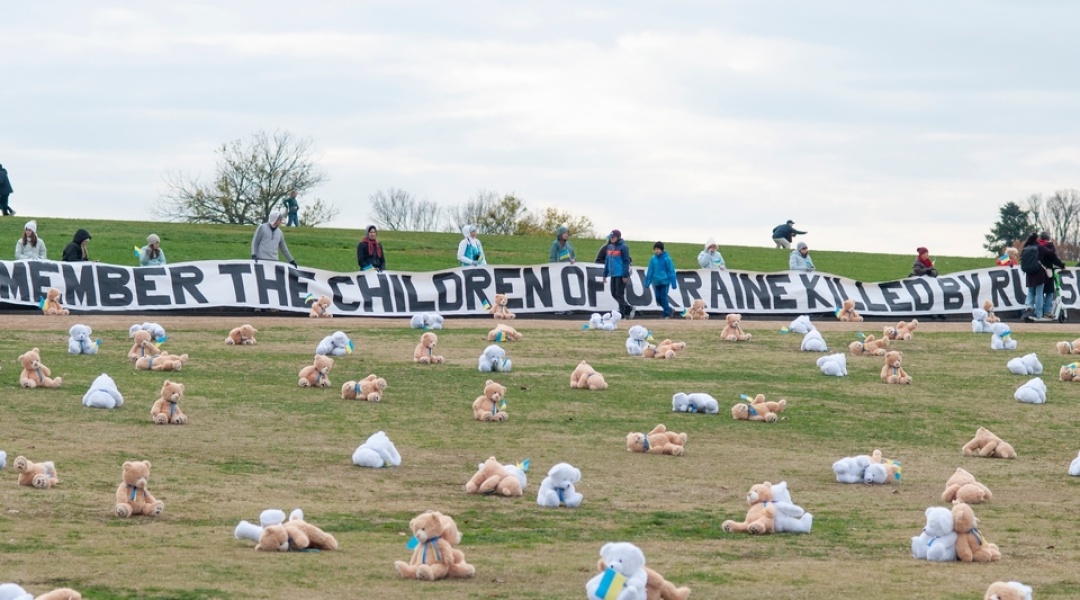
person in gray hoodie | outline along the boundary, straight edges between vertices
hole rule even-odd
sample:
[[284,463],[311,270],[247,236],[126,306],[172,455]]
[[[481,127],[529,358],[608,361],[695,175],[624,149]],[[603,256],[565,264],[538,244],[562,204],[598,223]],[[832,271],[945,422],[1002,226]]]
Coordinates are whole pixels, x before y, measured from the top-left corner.
[[268,216],[267,221],[258,226],[252,240],[251,247],[251,258],[255,261],[262,260],[277,261],[279,250],[290,264],[296,268],[297,264],[287,247],[280,226],[282,219],[281,214],[277,211],[271,211]]
[[457,259],[462,266],[482,266],[487,264],[482,244],[477,237],[478,230],[478,226],[474,224],[462,226],[461,230],[464,238],[459,244],[457,252]]
[[808,253],[808,245],[804,242],[799,242],[795,250],[792,251],[789,257],[789,270],[798,271],[805,271],[809,272],[817,270],[812,260]]
[[551,246],[549,262],[555,263],[562,262],[566,262],[573,265],[576,261],[575,251],[573,246],[569,241],[569,232],[568,228],[564,226],[557,227],[557,235]]
[[703,269],[712,269],[726,270],[726,265],[724,259],[718,250],[718,246],[716,242],[713,238],[709,238],[706,242],[703,251],[699,254],[697,259],[700,267]]

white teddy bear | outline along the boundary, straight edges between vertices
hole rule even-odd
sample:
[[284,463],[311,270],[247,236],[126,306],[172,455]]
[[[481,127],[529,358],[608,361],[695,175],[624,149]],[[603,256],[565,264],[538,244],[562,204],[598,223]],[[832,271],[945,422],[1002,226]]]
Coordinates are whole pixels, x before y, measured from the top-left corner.
[[984,600],[1032,600],[1032,595],[1033,591],[1032,587],[1019,582],[1013,581],[1006,582],[996,581],[989,586],[984,596]]
[[608,331],[612,331],[616,329],[618,323],[622,317],[621,313],[617,311],[613,312],[609,312],[602,315],[601,329]]
[[973,310],[972,314],[973,318],[972,323],[972,329],[973,333],[991,333],[991,324],[987,323],[986,320],[989,312],[978,308]]
[[1018,388],[1013,397],[1020,402],[1034,404],[1042,404],[1046,402],[1046,395],[1047,389],[1045,383],[1037,377],[1030,380]]
[[[286,521],[286,515],[282,510],[276,509],[266,509],[260,515],[260,523],[256,525],[245,520],[241,521],[234,530],[234,537],[239,540],[249,540],[258,544],[264,528],[274,525],[280,525]],[[295,509],[292,514],[302,516],[300,509]]]
[[496,344],[492,344],[485,349],[479,358],[479,362],[478,366],[480,372],[510,372],[512,367],[512,361],[507,357],[504,349]]
[[353,462],[356,466],[378,468],[401,465],[401,457],[393,443],[383,431],[377,431],[355,450],[352,456]]
[[772,503],[775,508],[774,529],[775,533],[807,533],[811,531],[813,519],[812,515],[793,503],[786,481],[770,485],[773,497]]
[[[1070,465],[1069,470],[1069,475],[1074,476],[1080,476],[1080,454],[1079,452],[1077,458],[1074,459]],[[0,452],[0,468],[2,468],[3,462],[3,452]]]
[[956,545],[957,535],[954,529],[954,523],[951,510],[943,507],[931,507],[925,510],[926,520],[926,525],[920,535],[912,538],[912,554],[917,559],[922,559],[934,562],[952,562],[957,560]]
[[846,355],[843,353],[835,353],[818,358],[816,364],[823,374],[836,377],[847,376],[848,372],[846,366]]
[[87,407],[111,409],[121,406],[124,402],[123,398],[116,385],[115,381],[109,376],[103,373],[94,380],[89,389],[84,395],[82,399],[82,404]]
[[6,452],[2,451],[0,451],[0,469],[1,469],[5,468],[6,464]]
[[809,316],[805,315],[801,315],[791,322],[787,329],[788,332],[800,334],[806,334],[817,329],[815,327],[811,322]]
[[[612,598],[619,600],[646,600],[647,573],[645,569],[645,558],[643,552],[635,545],[625,542],[606,543],[600,550],[600,555],[606,566],[605,571],[595,576],[586,583],[587,599],[592,600],[608,600]],[[615,587],[621,579],[621,591],[615,592]]]
[[1043,366],[1034,352],[1021,357],[1017,357],[1008,361],[1007,368],[1011,373],[1018,375],[1038,375],[1043,373]]
[[871,463],[871,459],[869,455],[859,455],[852,457],[847,457],[840,459],[833,464],[833,470],[836,475],[837,482],[850,484],[857,483],[863,483],[865,470]]
[[718,401],[710,395],[705,393],[692,393],[688,394],[680,392],[673,395],[672,402],[673,412],[684,412],[710,414],[719,414],[719,409]]
[[1017,346],[1017,341],[1011,338],[1011,331],[1008,325],[1002,322],[998,322],[990,326],[992,335],[991,340],[991,350],[1014,350]]
[[152,341],[159,344],[167,341],[167,336],[163,327],[157,323],[153,322],[145,322],[141,324],[134,324],[129,329],[129,339],[133,337],[136,331],[141,330],[149,331]]
[[443,328],[444,318],[440,315],[436,313],[417,313],[411,318],[410,325],[412,329],[435,330],[440,330]]
[[649,344],[648,340],[649,332],[645,327],[639,325],[631,326],[628,332],[629,337],[626,342],[626,347],[629,355],[634,356],[642,356],[644,350]]
[[98,343],[91,339],[92,330],[89,326],[82,324],[75,324],[69,330],[68,352],[72,354],[97,354],[98,350]]
[[821,335],[820,332],[815,329],[806,333],[801,343],[800,348],[802,351],[809,352],[828,352],[828,348],[825,341]]
[[575,491],[574,483],[580,481],[581,475],[580,470],[567,463],[558,463],[552,467],[540,485],[537,498],[537,502],[539,506],[556,508],[563,504],[569,508],[577,508],[583,500],[583,495]]
[[337,331],[323,338],[317,346],[315,353],[317,355],[331,355],[340,357],[352,353],[352,342],[344,332]]

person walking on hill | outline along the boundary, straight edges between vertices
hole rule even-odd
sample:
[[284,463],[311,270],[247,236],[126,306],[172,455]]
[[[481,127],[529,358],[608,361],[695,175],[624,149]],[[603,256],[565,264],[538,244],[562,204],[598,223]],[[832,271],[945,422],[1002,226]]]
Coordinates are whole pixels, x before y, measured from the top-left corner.
[[283,204],[288,216],[286,226],[298,226],[298,211],[297,190],[290,190],[289,195],[284,201]]
[[644,286],[653,288],[654,295],[663,312],[663,318],[670,318],[672,313],[668,297],[669,291],[677,288],[677,281],[676,274],[672,259],[665,249],[663,241],[658,241],[653,246],[654,256],[650,258],[645,277]]
[[718,246],[716,242],[713,238],[709,238],[705,243],[704,250],[699,254],[697,258],[699,266],[703,269],[716,270],[714,269],[725,270],[726,266],[724,259],[718,250]]
[[777,248],[790,249],[792,240],[795,235],[804,234],[808,232],[796,230],[793,226],[795,221],[789,219],[785,224],[777,225],[772,232],[772,238]]
[[164,266],[166,263],[165,253],[160,249],[160,237],[156,234],[151,233],[147,238],[147,244],[140,249],[139,256],[140,266]]
[[89,260],[87,248],[89,242],[92,238],[88,231],[84,229],[78,229],[74,235],[72,241],[65,246],[62,256],[62,262],[80,262]]
[[811,272],[817,270],[812,260],[808,253],[808,245],[804,242],[799,242],[796,247],[791,253],[789,257],[789,270]]
[[262,260],[275,261],[279,260],[279,251],[293,267],[297,267],[297,263],[289,251],[280,227],[282,218],[278,211],[271,211],[266,221],[258,226],[254,234],[251,244],[251,258],[255,261]]
[[920,246],[917,250],[917,255],[913,264],[912,270],[908,277],[928,276],[933,277],[938,277],[934,262],[930,259],[927,248]]
[[369,225],[366,230],[366,234],[357,245],[357,256],[358,266],[361,271],[366,271],[374,269],[378,272],[382,272],[385,267],[385,260],[381,243],[377,239],[377,227],[374,225]]
[[576,263],[576,257],[574,248],[572,244],[569,240],[569,229],[565,226],[561,226],[557,228],[556,237],[551,246],[550,251],[549,262],[556,263],[565,262],[571,264]]
[[605,257],[603,276],[603,284],[606,285],[608,277],[612,279],[611,294],[618,304],[621,317],[632,319],[636,314],[636,310],[628,304],[625,297],[626,287],[629,280],[631,264],[630,252],[618,229],[614,229],[608,236],[609,243],[604,247]]
[[14,192],[8,176],[7,170],[0,164],[0,210],[4,216],[15,216],[15,211],[9,207],[9,196]]
[[477,239],[478,227],[476,224],[470,224],[462,227],[461,230],[464,238],[459,244],[457,254],[457,258],[462,266],[482,266],[487,264],[481,241]]
[[25,224],[23,236],[17,241],[15,248],[15,260],[47,260],[47,253],[44,241],[37,236],[37,226],[36,221],[32,220]]

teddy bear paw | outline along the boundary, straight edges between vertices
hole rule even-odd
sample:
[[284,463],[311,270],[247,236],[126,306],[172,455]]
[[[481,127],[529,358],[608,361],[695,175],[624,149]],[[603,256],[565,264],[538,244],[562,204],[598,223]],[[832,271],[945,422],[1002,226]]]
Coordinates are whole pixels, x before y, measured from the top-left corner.
[[722,530],[729,533],[734,531],[734,521],[727,520],[722,523]]
[[172,421],[172,424],[182,425],[186,424],[186,416],[183,415],[175,417]]
[[756,535],[765,534],[765,529],[761,524],[755,523],[749,526],[747,530],[750,534]]
[[416,574],[416,578],[419,580],[434,580],[434,574],[428,565],[420,565],[417,569]]
[[33,381],[29,380],[24,380],[21,382],[23,387],[28,389],[36,387],[36,385]]
[[681,446],[676,446],[671,450],[671,454],[675,456],[682,456],[684,453],[684,448]]
[[116,516],[123,518],[131,517],[132,511],[130,505],[124,504],[120,504],[116,506],[115,511]]
[[370,402],[374,402],[376,403],[381,402],[381,395],[375,392],[368,394],[366,400]]
[[500,421],[500,422],[509,420],[508,419],[508,414],[504,412],[501,412],[497,413],[494,420]]
[[163,513],[164,505],[162,501],[157,501],[153,506],[152,510],[150,511],[149,516],[156,517]]
[[168,417],[164,414],[159,414],[154,417],[154,423],[160,425],[164,425],[168,423]]
[[40,489],[48,489],[50,486],[50,482],[48,477],[44,475],[38,475],[33,478],[32,483],[33,487]]

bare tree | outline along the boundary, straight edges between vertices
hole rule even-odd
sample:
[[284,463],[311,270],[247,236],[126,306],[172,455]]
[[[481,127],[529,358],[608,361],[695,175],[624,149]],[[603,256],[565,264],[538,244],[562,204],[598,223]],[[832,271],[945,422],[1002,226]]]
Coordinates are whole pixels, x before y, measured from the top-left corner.
[[1080,253],[1080,191],[1073,189],[1061,189],[1044,198],[1041,194],[1034,194],[1028,198],[1028,211],[1037,229],[1047,231],[1055,242],[1058,253],[1064,260],[1074,260]]
[[499,193],[480,189],[472,197],[462,204],[446,210],[447,218],[447,231],[458,232],[464,225],[473,224],[478,224],[478,230],[482,233],[487,233],[479,224],[482,218],[500,200]]
[[442,209],[437,203],[427,200],[421,200],[404,190],[392,188],[385,190],[378,190],[369,196],[372,206],[372,212],[371,217],[377,226],[383,229],[401,231],[433,231],[438,227]]

